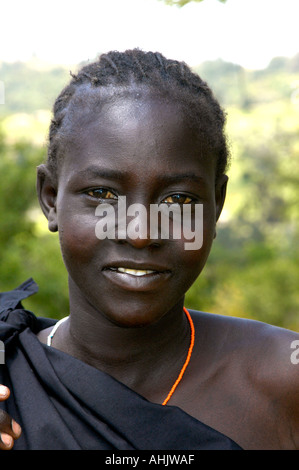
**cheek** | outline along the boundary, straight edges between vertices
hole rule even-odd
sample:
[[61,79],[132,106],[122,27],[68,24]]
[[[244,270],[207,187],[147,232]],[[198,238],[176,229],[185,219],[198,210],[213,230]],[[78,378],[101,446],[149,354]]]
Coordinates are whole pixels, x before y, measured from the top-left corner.
[[184,252],[177,258],[177,269],[181,269],[184,271],[184,275],[186,279],[188,284],[192,284],[201,272],[205,265],[209,255],[211,247],[211,243],[203,243],[202,247],[199,249],[186,250],[183,248]]
[[201,272],[205,265],[209,255],[213,243],[215,230],[215,225],[213,211],[204,214],[203,225],[196,228],[198,229],[192,231],[196,233],[193,239],[183,239],[178,243],[177,248],[176,265],[177,269],[181,269],[184,271],[186,280],[189,285],[191,285]]
[[90,217],[88,217],[73,215],[75,216],[65,216],[58,220],[59,234],[60,243],[62,254],[66,264],[72,263],[73,264],[82,264],[89,263],[92,259],[100,242],[96,237],[95,232],[95,222],[90,220]]

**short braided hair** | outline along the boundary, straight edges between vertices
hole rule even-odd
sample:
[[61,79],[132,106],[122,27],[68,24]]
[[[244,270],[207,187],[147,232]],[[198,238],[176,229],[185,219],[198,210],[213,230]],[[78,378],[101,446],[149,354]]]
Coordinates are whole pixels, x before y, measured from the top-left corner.
[[[85,90],[85,96],[101,89],[109,89],[117,95],[118,90],[126,89],[128,93],[137,85],[145,86],[158,95],[164,95],[180,103],[188,114],[193,127],[200,136],[208,150],[216,156],[216,178],[227,171],[229,160],[229,153],[224,130],[226,116],[219,103],[206,83],[183,62],[166,59],[160,52],[144,52],[138,49],[134,49],[123,52],[113,51],[100,55],[97,61],[86,65],[75,75],[71,73],[72,78],[70,82],[62,91],[56,100],[53,107],[53,118],[50,125],[49,136],[47,165],[56,176],[58,166],[57,161],[60,156],[60,145],[63,141],[65,120],[70,122],[75,111],[71,105],[81,91]],[[84,106],[84,100],[80,102]]]

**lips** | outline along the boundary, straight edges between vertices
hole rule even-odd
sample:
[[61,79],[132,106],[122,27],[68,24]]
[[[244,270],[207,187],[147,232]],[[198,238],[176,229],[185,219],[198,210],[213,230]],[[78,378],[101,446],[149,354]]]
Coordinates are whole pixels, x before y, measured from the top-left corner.
[[161,265],[148,262],[125,260],[118,261],[113,261],[108,263],[104,266],[103,270],[109,270],[121,272],[126,273],[133,275],[143,275],[150,274],[154,272],[158,273],[171,272],[169,268]]
[[103,267],[103,275],[111,282],[124,289],[132,291],[146,291],[159,288],[162,282],[168,279],[171,273],[170,270],[160,266],[154,265],[142,264],[130,262],[119,262]]

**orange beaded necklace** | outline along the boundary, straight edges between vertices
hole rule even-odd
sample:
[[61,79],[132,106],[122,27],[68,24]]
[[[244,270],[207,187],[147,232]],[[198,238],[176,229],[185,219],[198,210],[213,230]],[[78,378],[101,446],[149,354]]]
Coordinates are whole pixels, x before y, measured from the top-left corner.
[[166,405],[167,403],[170,399],[181,380],[190,361],[194,344],[195,336],[195,331],[193,322],[191,317],[188,311],[184,306],[183,309],[188,319],[190,325],[191,335],[190,344],[186,360],[181,370],[177,379],[171,389],[165,400],[163,401],[162,405]]
[[[177,379],[171,389],[165,400],[163,401],[162,405],[166,405],[170,399],[177,387],[181,380],[190,361],[194,344],[195,336],[195,331],[193,322],[189,313],[187,309],[184,306],[183,309],[188,319],[190,327],[191,335],[190,344],[186,360],[181,370]],[[67,316],[56,323],[54,327],[49,335],[47,339],[47,345],[51,347],[52,339],[54,335],[61,323],[68,319]]]

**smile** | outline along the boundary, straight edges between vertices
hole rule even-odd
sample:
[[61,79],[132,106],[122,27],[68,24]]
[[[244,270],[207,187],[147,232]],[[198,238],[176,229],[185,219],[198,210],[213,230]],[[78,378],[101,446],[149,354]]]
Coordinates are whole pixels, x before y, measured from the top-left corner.
[[109,268],[117,272],[129,274],[135,276],[142,276],[154,273],[158,271],[150,270],[144,270],[138,269],[140,270],[128,268],[123,267],[120,267],[116,268]]
[[149,266],[138,267],[116,266],[108,266],[103,269],[103,274],[108,281],[122,289],[132,291],[150,291],[161,287],[162,284],[168,280],[171,275],[170,270],[149,269]]

